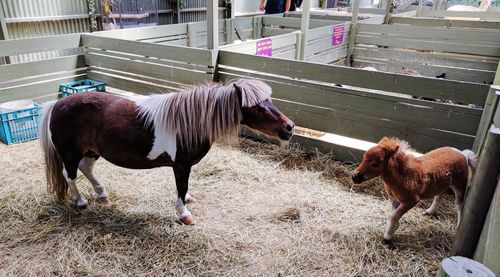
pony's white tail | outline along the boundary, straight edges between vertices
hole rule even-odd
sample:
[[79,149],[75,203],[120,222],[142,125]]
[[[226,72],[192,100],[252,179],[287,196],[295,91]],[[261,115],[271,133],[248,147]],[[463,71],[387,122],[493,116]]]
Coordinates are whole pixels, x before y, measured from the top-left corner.
[[478,159],[474,152],[470,150],[466,149],[468,150],[463,150],[462,153],[466,158],[468,165],[471,169],[473,176],[475,172],[477,167]]
[[39,133],[40,142],[44,157],[45,163],[45,168],[47,184],[47,188],[50,193],[56,194],[59,199],[64,199],[67,194],[68,188],[68,184],[63,174],[63,163],[53,144],[49,125],[52,111],[55,101],[44,104],[42,112],[42,122]]

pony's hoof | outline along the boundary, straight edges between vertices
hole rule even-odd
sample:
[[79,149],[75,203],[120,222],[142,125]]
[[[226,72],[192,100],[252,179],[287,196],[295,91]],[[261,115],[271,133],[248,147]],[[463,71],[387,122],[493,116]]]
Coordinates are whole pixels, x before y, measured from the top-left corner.
[[388,240],[384,238],[383,241],[383,243],[387,245],[387,244],[391,244],[392,242],[392,240]]
[[196,224],[196,220],[193,215],[187,215],[189,216],[180,219],[183,224],[188,225],[194,225]]
[[186,204],[193,204],[197,202],[197,201],[194,197],[190,196],[190,197],[186,199]]
[[75,205],[77,209],[85,209],[88,205],[88,201],[85,199],[81,198],[75,201],[74,202]]

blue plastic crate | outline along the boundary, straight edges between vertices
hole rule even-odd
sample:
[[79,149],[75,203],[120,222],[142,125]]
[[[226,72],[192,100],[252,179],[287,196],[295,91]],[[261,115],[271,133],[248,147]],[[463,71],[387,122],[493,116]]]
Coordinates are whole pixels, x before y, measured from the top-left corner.
[[33,107],[11,111],[0,111],[0,140],[7,144],[17,143],[37,139],[38,137],[38,127],[40,122],[41,112],[41,105],[36,103],[35,102]]
[[61,84],[59,88],[59,92],[63,95],[61,96],[64,97],[71,95],[75,93],[88,92],[96,91],[101,92],[105,92],[105,83],[88,79],[84,79],[86,80],[83,80],[72,82]]

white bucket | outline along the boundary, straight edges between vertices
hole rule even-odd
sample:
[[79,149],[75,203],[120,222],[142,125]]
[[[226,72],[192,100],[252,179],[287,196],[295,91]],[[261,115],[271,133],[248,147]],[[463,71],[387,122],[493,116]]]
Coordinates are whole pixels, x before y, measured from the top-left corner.
[[18,100],[6,102],[0,104],[0,112],[9,112],[24,109],[32,108],[35,106],[33,101],[31,100],[25,99],[23,100]]

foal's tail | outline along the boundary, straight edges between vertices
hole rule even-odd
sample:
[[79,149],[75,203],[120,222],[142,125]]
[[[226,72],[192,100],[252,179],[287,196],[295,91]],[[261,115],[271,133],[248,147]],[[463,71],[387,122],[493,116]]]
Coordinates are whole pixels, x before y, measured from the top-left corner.
[[51,136],[52,136],[50,129],[50,122],[52,110],[55,103],[55,101],[44,104],[42,112],[42,122],[39,133],[40,142],[44,157],[47,186],[49,193],[55,194],[60,199],[64,199],[68,190],[68,184],[63,174],[63,163],[53,144]]
[[475,172],[477,167],[478,161],[478,159],[474,152],[470,150],[465,150],[461,152],[466,158],[468,165],[471,169],[472,173],[473,176]]

